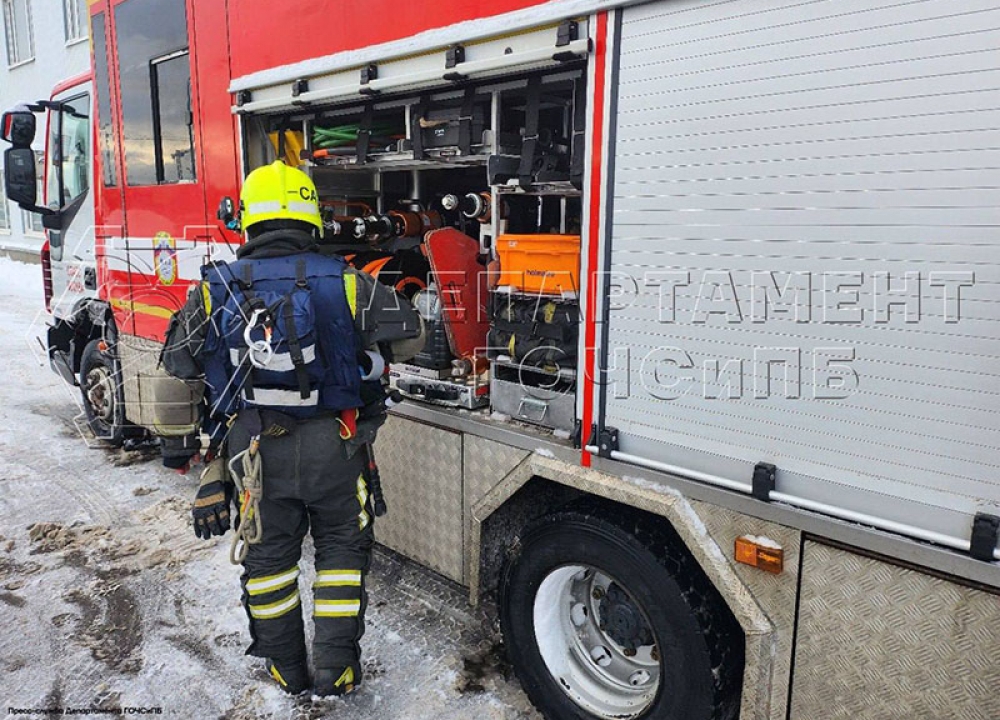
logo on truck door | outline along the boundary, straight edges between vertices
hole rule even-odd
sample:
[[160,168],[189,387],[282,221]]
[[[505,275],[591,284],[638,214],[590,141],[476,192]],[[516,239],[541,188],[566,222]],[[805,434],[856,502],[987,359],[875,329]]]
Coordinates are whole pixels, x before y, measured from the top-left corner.
[[161,284],[169,286],[175,282],[178,274],[178,266],[176,248],[176,242],[172,236],[165,232],[158,232],[154,238],[154,266],[156,275]]

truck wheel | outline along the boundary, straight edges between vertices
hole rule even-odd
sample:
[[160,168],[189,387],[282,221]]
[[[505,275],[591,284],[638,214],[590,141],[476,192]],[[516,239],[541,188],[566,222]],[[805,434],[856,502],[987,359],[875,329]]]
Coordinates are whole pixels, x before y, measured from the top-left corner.
[[81,357],[80,382],[84,409],[89,427],[97,438],[115,447],[123,445],[125,434],[124,396],[120,373],[117,360],[108,353],[101,350],[104,340],[94,339],[87,344]]
[[674,720],[730,720],[738,713],[743,664],[743,635],[721,598],[673,534],[654,527],[660,523],[638,523],[617,506],[595,503],[544,517],[527,528],[515,555],[505,564],[500,587],[500,621],[509,658],[530,700],[551,720],[637,719]]

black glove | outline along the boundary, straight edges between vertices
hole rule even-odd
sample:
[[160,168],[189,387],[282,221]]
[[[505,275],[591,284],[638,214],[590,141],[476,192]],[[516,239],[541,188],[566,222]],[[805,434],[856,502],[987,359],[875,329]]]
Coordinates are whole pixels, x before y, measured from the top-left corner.
[[210,463],[203,472],[192,509],[195,535],[203,539],[209,539],[214,535],[223,535],[230,527],[230,504],[235,488],[226,475],[225,461],[220,457]]

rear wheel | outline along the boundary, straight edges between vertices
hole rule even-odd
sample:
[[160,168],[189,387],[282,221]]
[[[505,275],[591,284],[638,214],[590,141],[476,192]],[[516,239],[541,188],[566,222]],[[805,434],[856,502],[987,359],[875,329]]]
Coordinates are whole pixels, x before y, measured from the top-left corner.
[[125,437],[124,395],[118,361],[109,352],[106,342],[102,339],[94,339],[87,344],[81,357],[80,374],[80,384],[84,410],[90,429],[97,438],[117,447],[123,444]]
[[723,601],[673,535],[654,527],[660,523],[636,523],[625,510],[601,503],[589,503],[577,509],[562,511],[533,523],[523,534],[518,553],[507,562],[500,582],[501,625],[511,662],[530,699],[551,720],[639,719],[674,720],[728,720],[737,716],[743,661],[743,636]]

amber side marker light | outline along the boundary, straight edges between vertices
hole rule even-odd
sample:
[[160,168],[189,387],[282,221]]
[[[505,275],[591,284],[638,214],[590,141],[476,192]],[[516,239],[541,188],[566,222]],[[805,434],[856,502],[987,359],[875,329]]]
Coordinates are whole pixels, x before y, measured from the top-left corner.
[[774,574],[780,574],[783,570],[783,549],[775,543],[763,538],[751,536],[743,536],[736,539],[735,544],[735,557],[736,561],[765,571]]

